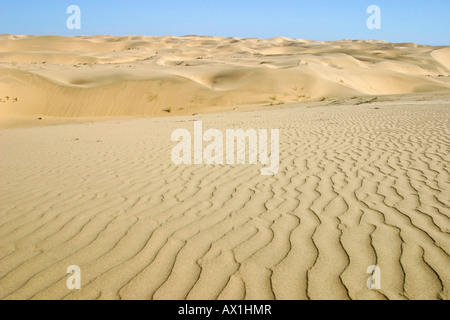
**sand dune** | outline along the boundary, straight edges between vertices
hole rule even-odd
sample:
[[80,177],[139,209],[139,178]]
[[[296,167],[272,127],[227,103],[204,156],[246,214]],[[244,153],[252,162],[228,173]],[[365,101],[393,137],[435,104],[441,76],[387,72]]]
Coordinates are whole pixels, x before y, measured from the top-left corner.
[[[0,35],[0,299],[441,299],[450,300],[450,48],[368,41],[317,42],[290,38],[255,39],[187,36],[183,37],[104,36],[67,38]],[[202,120],[204,129],[280,129],[280,169],[276,176],[261,176],[261,165],[174,165],[171,159],[171,133],[180,128],[192,130],[195,120]],[[81,267],[82,290],[68,290],[66,269],[72,264]],[[381,290],[367,289],[367,268],[373,264],[381,268]]]
[[[155,37],[133,36],[124,37],[104,36],[89,37],[25,36],[1,35],[0,40],[0,115],[88,117],[93,116],[146,116],[183,115],[220,110],[243,105],[269,105],[312,101],[324,98],[448,91],[450,87],[449,48],[443,47],[420,46],[415,44],[393,44],[380,41],[358,41],[318,42],[280,37],[265,40],[253,38],[248,39],[192,36],[180,37]],[[5,97],[17,98],[14,104]]]

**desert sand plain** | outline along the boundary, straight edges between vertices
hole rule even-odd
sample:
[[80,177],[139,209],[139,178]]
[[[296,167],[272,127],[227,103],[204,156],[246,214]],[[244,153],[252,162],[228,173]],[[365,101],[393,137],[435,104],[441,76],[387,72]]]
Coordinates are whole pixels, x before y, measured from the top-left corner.
[[[450,48],[368,41],[318,42],[289,38],[249,39],[192,36],[180,37],[107,36],[75,37],[0,35],[0,299],[450,299]],[[177,128],[191,129],[195,120],[202,120],[204,128],[280,129],[280,168],[277,176],[260,176],[261,165],[175,165],[171,160],[171,133]],[[78,264],[82,273],[82,290],[68,290],[66,268]],[[368,266],[379,265],[381,272],[381,289],[367,289]]]

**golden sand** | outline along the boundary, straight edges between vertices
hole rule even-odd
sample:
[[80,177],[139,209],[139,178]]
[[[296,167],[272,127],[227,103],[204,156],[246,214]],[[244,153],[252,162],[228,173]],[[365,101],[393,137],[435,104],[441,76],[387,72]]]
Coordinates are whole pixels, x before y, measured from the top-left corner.
[[[265,40],[206,37],[36,37],[0,35],[0,151],[0,299],[450,299],[450,91],[449,48],[375,42],[317,42],[279,38]],[[204,128],[280,129],[280,169],[276,176],[261,176],[261,165],[175,165],[171,160],[171,133],[178,128],[191,129],[195,120],[202,120]],[[68,290],[66,268],[72,264],[82,268],[82,290]],[[382,273],[380,290],[369,290],[366,285],[368,266],[378,265]]]

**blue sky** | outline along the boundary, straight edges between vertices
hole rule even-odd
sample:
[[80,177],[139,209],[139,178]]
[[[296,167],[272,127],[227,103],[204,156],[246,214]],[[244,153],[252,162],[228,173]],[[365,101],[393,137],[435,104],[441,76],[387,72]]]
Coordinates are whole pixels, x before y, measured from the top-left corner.
[[[101,34],[124,35],[185,35],[190,34],[224,36],[268,38],[278,36],[316,40],[366,39],[376,39],[394,42],[416,42],[421,44],[450,45],[450,0],[369,0],[178,0],[129,0],[125,1],[109,0],[0,0],[0,33],[51,35],[94,35]],[[66,21],[69,16],[66,12],[67,6],[74,4],[81,8],[81,30],[69,30],[66,26]],[[366,26],[366,21],[369,16],[366,12],[367,7],[374,4],[381,8],[381,30],[369,30]]]

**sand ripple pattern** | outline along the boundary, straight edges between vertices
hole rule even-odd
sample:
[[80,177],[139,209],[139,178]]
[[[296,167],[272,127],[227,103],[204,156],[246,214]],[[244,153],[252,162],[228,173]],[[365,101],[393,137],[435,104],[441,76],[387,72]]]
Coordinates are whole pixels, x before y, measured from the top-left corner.
[[[417,104],[319,107],[158,119],[146,119],[92,124],[0,130],[0,299],[450,299],[450,176],[449,172],[450,124],[450,104]],[[201,119],[205,128],[280,128],[280,173],[273,178],[259,175],[260,166],[174,166],[170,160],[170,133],[177,128],[192,128],[193,119]],[[66,288],[66,267],[73,264],[81,266],[83,290],[71,291]],[[366,288],[366,267],[377,264],[382,272],[382,290],[372,291]]]

